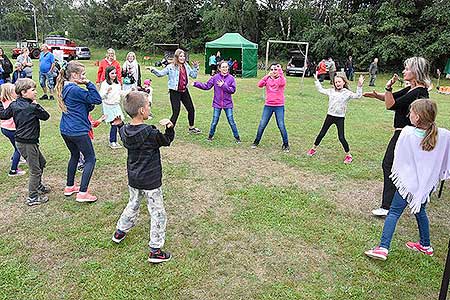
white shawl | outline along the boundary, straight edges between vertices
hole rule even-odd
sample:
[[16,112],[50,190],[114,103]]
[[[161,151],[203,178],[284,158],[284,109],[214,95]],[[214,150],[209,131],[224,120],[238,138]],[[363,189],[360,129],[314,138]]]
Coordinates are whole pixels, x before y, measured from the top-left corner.
[[415,214],[419,212],[423,203],[429,202],[430,198],[430,193],[435,191],[440,181],[450,178],[450,131],[439,127],[436,147],[431,151],[424,151],[420,144],[423,139],[415,134],[415,128],[407,125],[402,131],[396,144],[394,155],[391,177],[400,194],[408,203],[412,213]]
[[138,64],[136,59],[131,62],[131,63],[127,60],[124,62],[123,67],[122,69],[128,74],[130,74],[135,80],[135,81],[137,85],[138,79]]

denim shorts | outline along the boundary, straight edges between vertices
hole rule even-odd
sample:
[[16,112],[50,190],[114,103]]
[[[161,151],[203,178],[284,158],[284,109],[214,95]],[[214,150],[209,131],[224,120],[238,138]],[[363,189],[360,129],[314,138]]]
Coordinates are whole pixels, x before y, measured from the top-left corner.
[[46,82],[49,89],[53,89],[54,87],[54,73],[49,71],[50,72],[44,73],[39,72],[39,79],[40,85],[42,88],[46,87]]

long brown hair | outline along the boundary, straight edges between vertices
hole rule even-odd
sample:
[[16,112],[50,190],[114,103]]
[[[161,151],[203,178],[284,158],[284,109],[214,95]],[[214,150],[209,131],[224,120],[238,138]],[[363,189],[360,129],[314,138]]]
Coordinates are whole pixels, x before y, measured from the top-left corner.
[[425,136],[421,143],[422,149],[425,151],[430,151],[434,149],[436,145],[437,141],[438,129],[435,123],[437,112],[437,106],[435,102],[429,99],[418,99],[413,102],[410,106],[410,111],[412,111],[419,117],[418,124],[415,125],[420,128],[425,129]]
[[67,65],[65,69],[61,67],[61,69],[58,76],[56,80],[56,84],[55,88],[57,95],[58,106],[62,112],[67,112],[67,108],[64,102],[63,98],[62,93],[64,86],[65,81],[69,81],[72,73],[80,74],[84,71],[85,67],[84,65],[77,61],[70,61]]
[[177,66],[181,65],[179,61],[179,57],[181,53],[184,53],[185,55],[185,51],[181,49],[177,49],[174,54],[174,59],[173,63],[176,67]]

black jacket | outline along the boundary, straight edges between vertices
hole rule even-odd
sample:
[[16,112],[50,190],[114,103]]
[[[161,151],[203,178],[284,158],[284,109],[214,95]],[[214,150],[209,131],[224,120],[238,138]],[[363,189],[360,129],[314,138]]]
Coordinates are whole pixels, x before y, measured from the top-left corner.
[[36,103],[32,103],[32,100],[24,98],[18,98],[9,105],[7,109],[4,109],[2,103],[0,103],[0,119],[6,120],[12,117],[16,126],[15,136],[15,140],[22,143],[31,144],[39,143],[40,129],[40,120],[48,120],[50,116],[48,112],[43,107]]
[[2,67],[4,71],[4,72],[0,77],[5,80],[10,77],[10,75],[13,71],[13,66],[11,62],[8,57],[4,54],[3,55],[3,60],[0,60],[0,64]]
[[132,125],[129,124],[121,126],[119,132],[125,148],[127,148],[128,152],[127,164],[128,180],[128,185],[136,189],[149,190],[159,188],[162,184],[162,168],[159,148],[162,146],[169,146],[173,140],[175,133],[173,128],[166,128],[165,133],[162,133],[154,126],[144,124],[138,125]]

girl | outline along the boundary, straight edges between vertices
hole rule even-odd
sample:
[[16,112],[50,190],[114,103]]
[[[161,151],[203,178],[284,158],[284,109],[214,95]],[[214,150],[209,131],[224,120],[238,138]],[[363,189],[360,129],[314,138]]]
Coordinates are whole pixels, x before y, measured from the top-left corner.
[[116,69],[117,77],[118,82],[122,83],[121,69],[120,64],[116,59],[115,51],[111,48],[107,50],[106,57],[101,61],[100,61],[97,75],[97,79],[96,83],[99,88],[101,83],[105,80],[106,74],[106,68],[110,66],[112,66]]
[[206,83],[194,82],[193,86],[203,90],[210,90],[214,85],[214,95],[212,104],[213,108],[213,117],[209,134],[208,140],[212,141],[220,116],[222,109],[225,111],[228,122],[232,130],[234,138],[238,144],[241,142],[236,124],[233,117],[233,105],[232,94],[234,94],[236,90],[236,85],[234,77],[228,73],[229,67],[228,63],[223,60],[219,67],[219,73],[210,78]]
[[406,248],[423,253],[429,256],[433,256],[433,249],[430,244],[429,231],[429,222],[426,212],[426,205],[430,200],[430,194],[435,191],[440,181],[450,178],[450,131],[442,128],[437,128],[435,122],[437,111],[436,103],[428,99],[420,99],[413,102],[410,107],[409,118],[414,127],[410,126],[403,127],[395,149],[391,177],[396,188],[392,204],[384,224],[380,245],[364,253],[368,256],[375,259],[386,260],[388,255],[390,245],[397,222],[406,207],[409,206],[416,219],[419,231],[420,241],[416,242],[406,242]]
[[344,127],[345,115],[348,101],[353,98],[353,99],[362,98],[362,87],[364,80],[364,76],[361,75],[359,79],[356,93],[354,93],[349,90],[348,83],[345,77],[341,75],[335,75],[333,83],[334,83],[334,88],[328,89],[323,88],[316,74],[314,75],[316,88],[321,93],[329,96],[329,102],[327,115],[324,122],[321,130],[315,141],[313,146],[307,153],[307,155],[312,156],[316,153],[318,146],[332,124],[336,125],[338,132],[338,137],[344,149],[345,153],[344,163],[348,164],[352,162],[352,157],[349,151],[349,146],[345,138],[344,131]]
[[384,102],[386,109],[391,110],[395,112],[393,125],[394,129],[394,133],[389,142],[383,160],[382,165],[384,180],[382,199],[381,207],[376,209],[372,210],[372,214],[376,216],[386,216],[389,210],[396,189],[390,177],[394,155],[394,149],[397,141],[402,129],[406,126],[411,124],[407,116],[409,109],[409,105],[415,100],[429,97],[428,91],[431,81],[429,75],[429,64],[423,57],[413,57],[408,59],[404,63],[405,68],[403,71],[403,79],[410,82],[410,86],[394,93],[393,94],[392,87],[399,77],[395,74],[392,79],[387,82],[385,93],[380,93],[375,91],[364,93],[363,96],[380,100]]
[[[60,127],[61,134],[71,155],[68,163],[67,174],[67,180],[64,195],[69,196],[77,192],[76,202],[93,202],[97,200],[97,197],[92,195],[88,192],[88,187],[95,165],[96,160],[95,153],[89,134],[91,127],[88,115],[94,108],[94,106],[102,103],[101,97],[97,91],[96,86],[87,79],[84,65],[77,61],[70,61],[65,68],[63,67],[58,75],[56,88],[58,99],[58,105],[62,112]],[[76,185],[74,180],[78,161],[82,152],[85,162],[82,174],[80,187]],[[86,86],[87,90],[77,86],[82,84]]]
[[106,68],[106,74],[105,81],[102,82],[101,87],[99,92],[101,97],[103,101],[103,114],[107,116],[105,121],[110,123],[111,125],[109,142],[109,146],[113,149],[121,148],[120,144],[117,143],[117,139],[118,127],[112,123],[118,116],[123,122],[124,118],[124,115],[121,109],[120,103],[121,97],[121,87],[118,81],[118,75],[114,66],[110,66]]
[[256,137],[251,147],[254,149],[258,146],[264,131],[273,113],[275,113],[277,124],[281,134],[283,142],[282,147],[282,151],[289,152],[288,135],[285,126],[284,119],[285,107],[284,108],[285,99],[284,92],[286,81],[280,64],[272,63],[269,74],[263,77],[258,83],[258,87],[266,87],[266,97],[265,104]]
[[[1,131],[10,141],[14,148],[14,152],[12,157],[12,161],[11,168],[7,176],[20,176],[25,174],[25,171],[18,168],[20,160],[20,155],[19,151],[16,146],[15,141],[15,133],[16,127],[13,118],[6,120],[1,120],[0,123]],[[1,90],[0,99],[2,103],[4,110],[16,99],[15,86],[10,83],[6,83],[2,85]]]
[[123,91],[127,91],[133,88],[137,89],[137,86],[141,86],[141,76],[140,67],[138,63],[137,64],[136,56],[134,52],[129,52],[127,55],[126,60],[123,65],[122,69],[123,87]]
[[160,71],[153,67],[149,67],[152,73],[159,77],[168,75],[168,85],[172,110],[172,115],[170,119],[175,127],[180,111],[181,102],[184,105],[188,113],[189,129],[189,133],[196,134],[202,133],[200,132],[202,131],[194,126],[195,110],[191,97],[188,90],[188,76],[195,79],[197,76],[199,68],[199,62],[194,60],[192,69],[187,62],[186,64],[185,52],[181,49],[177,49],[175,52],[173,62]]

